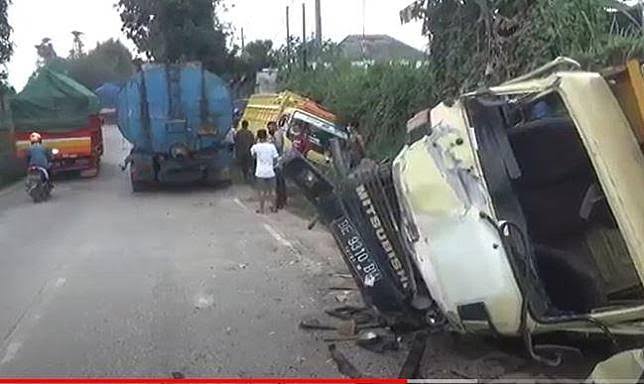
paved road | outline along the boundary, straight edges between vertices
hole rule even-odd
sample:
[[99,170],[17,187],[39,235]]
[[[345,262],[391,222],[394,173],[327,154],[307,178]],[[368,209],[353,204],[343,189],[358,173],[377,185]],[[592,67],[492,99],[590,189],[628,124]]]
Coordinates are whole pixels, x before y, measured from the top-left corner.
[[240,188],[217,191],[210,190],[160,191],[137,195],[130,194],[128,177],[116,168],[128,149],[115,128],[105,128],[106,152],[100,177],[90,180],[59,181],[51,201],[38,205],[31,203],[20,186],[0,191],[0,376],[167,376],[175,370],[190,376],[338,376],[322,345],[312,344],[312,336],[295,329],[302,314],[319,311],[309,266],[321,264],[314,253],[298,254],[280,228],[260,219],[238,199]]
[[[167,377],[178,371],[189,377],[276,377],[336,377],[340,375],[327,353],[322,332],[308,333],[297,329],[300,319],[312,316],[321,318],[323,308],[338,304],[338,293],[327,288],[349,282],[331,282],[330,272],[347,272],[330,235],[322,228],[306,232],[306,221],[285,212],[269,217],[258,217],[250,207],[248,188],[236,186],[225,190],[193,189],[131,194],[128,177],[117,168],[128,149],[115,128],[105,128],[107,151],[100,176],[91,180],[59,181],[51,202],[33,205],[19,185],[0,191],[0,377],[14,376],[94,377],[141,376]],[[568,361],[561,369],[548,370],[525,359],[520,343],[508,349],[501,341],[489,344],[480,338],[460,338],[441,334],[430,337],[420,376],[437,378],[498,377],[586,377],[594,363],[594,358]],[[396,375],[405,357],[405,347],[401,352],[378,355],[343,342],[339,347],[363,373],[387,378]],[[351,299],[360,302],[355,290]]]

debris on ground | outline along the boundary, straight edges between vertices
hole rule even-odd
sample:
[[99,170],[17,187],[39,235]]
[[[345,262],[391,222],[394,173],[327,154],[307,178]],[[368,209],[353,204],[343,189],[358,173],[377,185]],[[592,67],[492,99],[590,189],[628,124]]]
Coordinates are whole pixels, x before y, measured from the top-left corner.
[[331,291],[357,291],[358,289],[357,287],[353,286],[333,286],[328,288]]
[[340,373],[350,378],[363,378],[365,377],[340,351],[338,351],[335,344],[330,344],[328,347],[331,357],[336,364]]
[[411,345],[410,351],[400,371],[399,378],[409,379],[418,377],[418,372],[426,347],[427,337],[428,337],[427,333],[422,331],[416,333]]
[[378,334],[377,340],[372,341],[360,339],[356,340],[356,345],[369,351],[381,354],[388,351],[398,351],[400,348],[401,338],[390,332]]
[[339,334],[343,336],[352,336],[356,334],[358,329],[358,326],[356,322],[352,320],[338,322],[334,324],[328,323],[323,323],[318,319],[310,319],[308,320],[302,320],[299,325],[300,328],[308,330],[335,330]]
[[350,292],[346,291],[341,294],[335,296],[336,301],[337,301],[342,304],[347,302],[348,301]]
[[357,344],[359,341],[368,344],[372,344],[376,343],[380,339],[379,335],[372,331],[367,331],[369,332],[364,332],[357,335],[352,336],[334,337],[329,337],[322,339],[326,342],[356,341]]
[[181,372],[177,371],[173,371],[172,373],[171,371],[171,375],[173,379],[177,380],[181,379],[185,379],[185,375]]
[[358,324],[362,324],[369,323],[378,322],[378,316],[374,314],[371,310],[365,307],[347,306],[336,307],[338,308],[329,309],[325,310],[325,313],[330,316],[343,320],[354,320]]
[[322,323],[317,319],[311,319],[309,320],[303,320],[299,323],[299,327],[302,329],[309,330],[336,330],[337,328],[336,326],[328,324],[324,324]]
[[332,277],[336,277],[346,279],[353,279],[353,277],[351,274],[341,273],[331,273],[330,276]]

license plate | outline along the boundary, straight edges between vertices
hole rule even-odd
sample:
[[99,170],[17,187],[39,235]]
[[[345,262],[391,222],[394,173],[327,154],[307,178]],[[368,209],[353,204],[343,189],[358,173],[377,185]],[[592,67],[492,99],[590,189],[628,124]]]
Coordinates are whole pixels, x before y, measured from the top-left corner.
[[378,265],[369,251],[366,246],[363,239],[348,218],[344,217],[333,222],[332,224],[336,238],[350,262],[352,267],[364,285],[371,288],[378,280],[382,279],[382,273]]

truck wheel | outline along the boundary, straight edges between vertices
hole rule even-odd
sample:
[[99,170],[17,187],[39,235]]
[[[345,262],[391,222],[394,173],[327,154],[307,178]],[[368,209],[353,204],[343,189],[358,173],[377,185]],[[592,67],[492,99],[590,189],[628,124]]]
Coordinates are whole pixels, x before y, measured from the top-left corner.
[[204,180],[205,184],[211,187],[220,188],[226,188],[232,186],[232,179],[230,176],[230,170],[227,168],[224,169],[206,173]]
[[147,190],[147,186],[146,183],[139,181],[133,181],[132,179],[131,184],[132,192],[135,193],[143,192]]

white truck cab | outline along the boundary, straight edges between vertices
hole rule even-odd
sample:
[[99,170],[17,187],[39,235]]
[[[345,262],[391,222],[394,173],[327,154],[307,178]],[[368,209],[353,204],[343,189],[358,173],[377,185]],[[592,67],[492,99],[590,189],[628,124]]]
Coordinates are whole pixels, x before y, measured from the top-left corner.
[[528,340],[532,334],[559,331],[591,333],[644,334],[644,157],[629,122],[607,82],[600,74],[577,71],[561,71],[548,74],[537,73],[500,86],[463,95],[453,102],[420,112],[408,124],[409,134],[419,138],[405,147],[394,161],[393,172],[401,209],[404,213],[403,228],[413,242],[415,263],[434,300],[454,329],[460,332],[483,332],[509,336],[522,336]]

